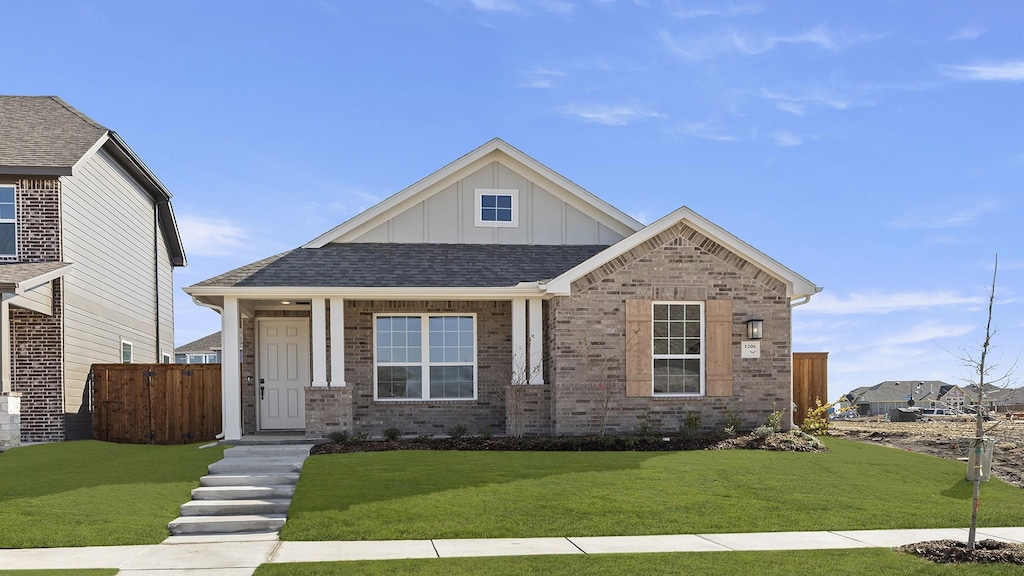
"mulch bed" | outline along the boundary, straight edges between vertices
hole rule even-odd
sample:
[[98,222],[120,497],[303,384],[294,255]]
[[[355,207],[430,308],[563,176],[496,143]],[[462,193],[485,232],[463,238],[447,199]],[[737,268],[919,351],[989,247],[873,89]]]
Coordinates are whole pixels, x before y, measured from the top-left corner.
[[778,433],[766,438],[756,438],[752,436],[724,439],[719,435],[681,436],[649,436],[627,435],[535,437],[483,437],[479,436],[402,438],[393,440],[370,440],[350,439],[343,442],[329,442],[315,445],[310,454],[323,454],[401,450],[479,450],[502,451],[670,451],[716,449],[759,449],[810,452],[828,452],[827,447],[798,436],[786,433]]
[[955,564],[960,563],[996,563],[1024,565],[1024,546],[990,539],[978,541],[974,550],[968,549],[966,542],[954,540],[944,540],[930,541],[911,544],[896,548],[897,551],[916,555],[937,563]]

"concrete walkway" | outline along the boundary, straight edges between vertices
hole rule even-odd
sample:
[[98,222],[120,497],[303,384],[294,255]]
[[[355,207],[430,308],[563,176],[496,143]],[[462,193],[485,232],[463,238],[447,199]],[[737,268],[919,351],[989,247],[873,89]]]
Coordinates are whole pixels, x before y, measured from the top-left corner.
[[[798,550],[881,547],[893,547],[916,542],[944,539],[967,540],[967,528],[942,529],[837,531],[592,537],[316,542],[280,542],[275,534],[220,536],[172,536],[159,545],[37,549],[0,549],[0,566],[6,569],[119,568],[121,576],[251,576],[256,568],[263,563],[369,560],[567,554],[644,553],[728,551]],[[1024,527],[978,528],[978,540],[989,538],[1024,544]]]

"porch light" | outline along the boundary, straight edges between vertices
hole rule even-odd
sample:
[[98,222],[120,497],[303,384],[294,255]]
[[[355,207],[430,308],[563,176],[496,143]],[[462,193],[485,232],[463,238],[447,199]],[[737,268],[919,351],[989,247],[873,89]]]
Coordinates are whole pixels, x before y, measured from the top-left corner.
[[754,318],[747,321],[747,336],[749,340],[759,340],[763,338],[763,320],[758,318]]
[[281,301],[281,304],[286,305],[288,305],[292,303],[289,301]]

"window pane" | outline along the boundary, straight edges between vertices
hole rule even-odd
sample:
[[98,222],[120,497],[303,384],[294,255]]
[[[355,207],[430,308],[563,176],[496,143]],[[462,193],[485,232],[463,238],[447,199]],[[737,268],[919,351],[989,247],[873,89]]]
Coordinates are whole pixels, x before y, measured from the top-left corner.
[[668,320],[668,305],[662,304],[655,304],[654,307],[654,320]]
[[509,195],[501,195],[496,197],[496,206],[499,208],[511,209],[512,205],[512,197]]
[[0,219],[14,220],[16,216],[15,211],[15,205],[6,203],[0,203]]
[[15,255],[15,223],[2,223],[0,226],[0,255]]
[[421,357],[420,336],[420,317],[378,317],[377,322],[377,362],[419,362]]
[[0,202],[13,204],[15,201],[15,188],[11,186],[0,186]]
[[403,367],[399,366],[377,366],[377,376],[378,398],[406,398],[417,399],[422,398],[422,372],[420,367],[416,366]]
[[132,345],[126,342],[122,344],[122,363],[128,363],[132,362]]
[[700,338],[700,322],[687,322],[685,325],[685,336],[693,338],[693,337]]
[[689,324],[682,322],[670,322],[669,325],[669,335],[674,338],[679,338],[684,336],[685,332],[685,327]]
[[700,305],[685,305],[685,317],[687,320],[698,321],[700,320]]
[[653,334],[655,338],[660,338],[667,337],[669,334],[668,322],[659,321],[655,321],[653,325]]
[[494,195],[481,195],[481,206],[485,208],[493,208],[497,206],[497,197]]
[[430,392],[431,398],[473,398],[473,368],[469,366],[431,366],[430,371]]
[[667,339],[655,339],[653,343],[653,353],[656,355],[663,355],[669,353],[669,344]]
[[497,217],[497,212],[495,209],[483,208],[481,211],[481,221],[496,221]]
[[498,209],[496,212],[496,220],[504,222],[512,222],[512,213],[511,209]]

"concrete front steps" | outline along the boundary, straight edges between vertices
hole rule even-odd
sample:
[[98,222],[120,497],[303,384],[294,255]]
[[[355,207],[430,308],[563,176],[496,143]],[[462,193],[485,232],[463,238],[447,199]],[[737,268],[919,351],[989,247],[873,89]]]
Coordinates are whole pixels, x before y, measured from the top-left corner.
[[200,487],[192,490],[192,500],[181,506],[181,516],[168,524],[169,532],[174,536],[193,535],[276,533],[283,526],[288,508],[304,461],[312,445],[291,444],[287,445],[255,445],[237,446],[225,450],[223,459],[210,465],[209,474],[200,479]]

